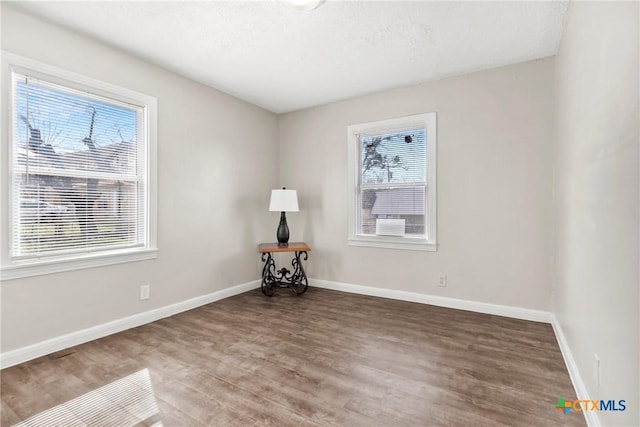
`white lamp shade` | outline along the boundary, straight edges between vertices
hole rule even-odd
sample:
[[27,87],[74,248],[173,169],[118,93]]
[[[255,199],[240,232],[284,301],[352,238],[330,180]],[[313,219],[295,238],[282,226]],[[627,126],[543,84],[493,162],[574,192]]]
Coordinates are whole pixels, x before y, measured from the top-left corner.
[[272,190],[270,202],[269,211],[288,212],[298,212],[299,210],[296,190],[279,189]]

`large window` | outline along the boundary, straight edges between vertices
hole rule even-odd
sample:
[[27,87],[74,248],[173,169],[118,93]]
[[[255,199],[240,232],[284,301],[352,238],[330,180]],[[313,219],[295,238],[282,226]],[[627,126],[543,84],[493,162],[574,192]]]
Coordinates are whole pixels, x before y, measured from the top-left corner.
[[435,112],[401,118],[354,125],[348,127],[350,180],[351,185],[349,241],[350,245],[426,250],[436,250],[436,195],[435,191],[436,171],[436,121]]
[[10,83],[10,101],[8,106],[11,120],[8,141],[3,174],[9,180],[2,206],[10,236],[3,260],[3,279],[50,272],[51,268],[42,266],[58,265],[52,270],[66,269],[96,265],[105,264],[146,258],[155,250],[155,232],[153,192],[153,171],[154,163],[152,122],[155,111],[155,100],[150,97],[12,56],[3,67],[3,81]]

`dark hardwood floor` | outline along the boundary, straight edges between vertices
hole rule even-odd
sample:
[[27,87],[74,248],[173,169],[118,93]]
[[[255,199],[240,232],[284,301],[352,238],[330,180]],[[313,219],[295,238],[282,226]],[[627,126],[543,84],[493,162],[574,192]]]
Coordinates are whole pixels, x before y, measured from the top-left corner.
[[573,401],[575,395],[551,326],[546,324],[333,291],[311,288],[300,298],[281,290],[269,299],[256,290],[3,370],[1,376],[2,427],[28,420],[20,425],[170,426],[235,425],[313,426],[324,425],[355,426],[501,426],[585,425],[582,415],[574,412],[564,415],[554,408],[559,397]]

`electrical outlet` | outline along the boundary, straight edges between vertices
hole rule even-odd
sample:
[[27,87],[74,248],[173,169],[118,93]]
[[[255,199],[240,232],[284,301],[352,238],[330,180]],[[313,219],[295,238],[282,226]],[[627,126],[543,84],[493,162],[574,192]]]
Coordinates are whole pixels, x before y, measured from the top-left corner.
[[439,277],[439,281],[438,286],[441,287],[447,287],[447,276],[445,275]]
[[140,286],[140,300],[146,300],[150,298],[150,285],[144,285]]
[[594,353],[593,368],[593,378],[595,383],[597,387],[600,387],[601,381],[600,364],[600,360],[598,355]]

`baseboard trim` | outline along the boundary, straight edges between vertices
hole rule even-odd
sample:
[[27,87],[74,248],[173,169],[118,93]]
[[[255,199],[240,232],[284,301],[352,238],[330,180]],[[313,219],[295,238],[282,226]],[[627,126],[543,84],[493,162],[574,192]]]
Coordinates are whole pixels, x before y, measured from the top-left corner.
[[126,317],[50,339],[31,345],[5,352],[0,354],[0,368],[3,369],[12,366],[58,351],[135,327],[149,323],[226,298],[257,288],[261,285],[259,280],[249,282],[234,286],[191,299]]
[[[551,323],[566,366],[575,391],[578,399],[581,400],[591,400],[588,393],[586,386],[582,378],[565,336],[562,328],[556,316],[552,314],[552,319]],[[597,415],[596,411],[582,411],[585,418],[586,422],[589,427],[595,427],[602,426]]]
[[414,302],[445,307],[501,316],[525,320],[547,323],[551,323],[552,319],[551,313],[545,311],[495,304],[445,297],[381,288],[316,279],[310,279],[310,285],[315,287],[334,290],[405,301]]

